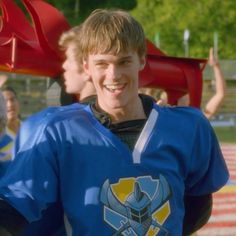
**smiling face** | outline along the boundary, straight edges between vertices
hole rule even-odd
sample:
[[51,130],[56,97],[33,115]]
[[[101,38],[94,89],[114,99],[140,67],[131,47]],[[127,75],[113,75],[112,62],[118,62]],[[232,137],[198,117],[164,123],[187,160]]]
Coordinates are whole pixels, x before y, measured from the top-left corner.
[[86,79],[88,78],[88,76],[84,71],[82,65],[83,64],[79,65],[78,62],[75,57],[75,50],[76,46],[75,43],[70,42],[67,46],[65,53],[66,58],[62,66],[64,70],[64,80],[66,92],[70,94],[79,94],[84,87]]
[[2,93],[6,103],[7,117],[8,121],[17,120],[18,120],[19,112],[20,109],[18,100],[16,96],[13,91],[8,90],[4,90]]
[[122,10],[97,9],[91,13],[89,17],[82,23],[80,42],[84,68],[86,72],[92,80],[96,90],[97,96],[97,102],[96,106],[109,114],[113,122],[121,122],[127,120],[141,119],[146,117],[138,93],[139,71],[142,70],[145,64],[145,55],[146,49],[145,36],[141,25],[128,13]]
[[145,57],[140,58],[136,52],[130,51],[126,53],[112,54],[93,54],[89,55],[87,60],[84,63],[84,67],[86,71],[92,79],[97,92],[98,100],[98,104],[100,108],[110,114],[114,114],[118,111],[122,111],[132,113],[132,110],[136,108],[139,102],[138,91],[138,75],[140,70],[142,70],[145,64]]

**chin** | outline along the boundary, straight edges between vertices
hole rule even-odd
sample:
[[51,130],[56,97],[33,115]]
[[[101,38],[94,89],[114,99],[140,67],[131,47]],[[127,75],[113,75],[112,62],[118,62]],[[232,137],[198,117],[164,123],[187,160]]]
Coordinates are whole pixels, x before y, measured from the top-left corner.
[[109,107],[112,109],[121,109],[125,107],[125,105],[121,103],[110,103],[112,104],[108,104],[108,108]]
[[67,94],[73,94],[74,92],[74,91],[66,88],[65,91]]

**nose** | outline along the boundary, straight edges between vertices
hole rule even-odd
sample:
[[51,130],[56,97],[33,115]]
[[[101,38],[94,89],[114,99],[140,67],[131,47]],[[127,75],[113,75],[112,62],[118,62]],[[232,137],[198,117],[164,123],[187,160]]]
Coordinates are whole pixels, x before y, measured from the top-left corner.
[[6,99],[6,106],[8,107],[13,103],[9,100],[11,99]]
[[119,68],[118,67],[118,66],[111,64],[110,66],[109,64],[108,71],[108,77],[111,79],[116,80],[121,78],[121,73]]
[[66,70],[68,62],[67,64],[67,60],[65,60],[62,65],[62,67],[65,71]]

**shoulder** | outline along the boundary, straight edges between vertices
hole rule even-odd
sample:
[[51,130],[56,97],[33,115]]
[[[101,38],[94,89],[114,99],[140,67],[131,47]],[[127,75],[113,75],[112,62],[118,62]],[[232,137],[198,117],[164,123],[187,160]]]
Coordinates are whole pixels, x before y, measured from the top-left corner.
[[0,148],[6,147],[8,145],[14,141],[14,138],[6,132],[0,137]]
[[206,127],[210,126],[210,124],[209,120],[208,120],[200,109],[188,106],[160,106],[156,105],[154,106],[158,113],[159,117],[159,119],[161,119],[167,122],[168,121],[174,125],[179,124],[177,125],[184,126],[190,126],[194,128],[195,127],[201,126]]
[[58,107],[55,111],[47,113],[46,115],[46,119],[45,121],[49,123],[60,122],[74,120],[79,118],[83,114],[88,112],[87,108],[86,110],[85,108],[90,105],[78,103],[74,103],[74,104],[63,106]]
[[[77,128],[83,122],[77,122],[76,120],[81,117],[84,117],[83,113],[87,114],[88,113],[85,109],[86,105],[76,104],[66,106],[50,107],[43,110],[32,115],[26,120],[23,123],[18,133],[17,138],[17,149],[21,148],[27,141],[27,146],[24,147],[24,149],[28,148],[46,138],[48,139],[49,137],[54,138],[58,140],[58,137],[64,137],[66,133],[72,133],[75,128],[75,122]],[[63,133],[63,135],[60,134]]]
[[154,108],[159,112],[157,113],[164,114],[168,115],[167,114],[171,116],[177,116],[192,117],[190,118],[195,117],[198,119],[205,119],[203,112],[199,109],[194,107],[188,106],[161,106],[156,104],[155,103]]
[[86,106],[81,104],[77,103],[75,104],[64,106],[59,106],[49,107],[42,110],[29,116],[24,122],[22,122],[20,129],[18,133],[18,139],[25,140],[29,137],[33,135],[32,134],[40,131],[40,133],[47,129],[51,127],[57,126],[60,124],[66,124],[70,121],[80,116],[80,113],[85,107]]
[[42,123],[50,123],[51,121],[62,120],[68,118],[68,114],[74,113],[79,111],[79,110],[84,108],[85,106],[84,104],[76,103],[73,104],[64,106],[54,106],[48,107],[40,111],[35,113],[30,116],[24,121],[22,125],[25,126],[27,126],[33,124],[37,124],[37,122]]

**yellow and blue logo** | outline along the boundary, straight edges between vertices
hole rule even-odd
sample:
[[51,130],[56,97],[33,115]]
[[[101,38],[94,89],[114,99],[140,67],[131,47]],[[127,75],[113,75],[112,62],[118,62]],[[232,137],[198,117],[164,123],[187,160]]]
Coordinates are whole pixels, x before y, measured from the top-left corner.
[[164,176],[160,175],[158,179],[154,179],[150,176],[145,176],[134,178],[133,177],[120,179],[118,183],[110,184],[108,179],[105,181],[102,187],[100,197],[101,202],[104,204],[104,221],[112,227],[115,231],[114,235],[137,236],[154,236],[159,234],[164,235],[168,235],[168,231],[162,226],[170,214],[171,210],[170,209],[169,199],[171,195],[171,189]]

